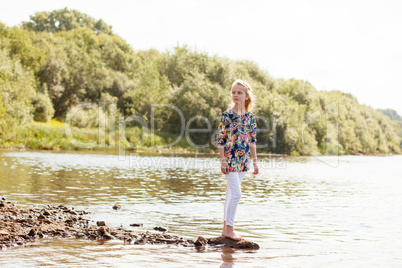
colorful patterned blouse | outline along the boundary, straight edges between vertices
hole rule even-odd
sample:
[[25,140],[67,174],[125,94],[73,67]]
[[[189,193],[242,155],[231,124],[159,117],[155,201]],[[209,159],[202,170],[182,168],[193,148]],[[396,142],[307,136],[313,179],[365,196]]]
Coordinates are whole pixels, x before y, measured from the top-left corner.
[[239,115],[231,110],[228,110],[222,113],[220,123],[215,140],[215,144],[224,146],[224,152],[225,158],[229,166],[229,172],[244,172],[248,170],[250,165],[250,142],[256,142],[256,135],[257,127],[254,115],[250,112],[246,111],[245,115]]

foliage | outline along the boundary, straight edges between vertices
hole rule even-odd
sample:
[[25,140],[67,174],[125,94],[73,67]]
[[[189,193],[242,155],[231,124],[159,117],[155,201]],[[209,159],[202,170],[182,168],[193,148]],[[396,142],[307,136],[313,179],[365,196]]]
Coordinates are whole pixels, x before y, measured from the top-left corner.
[[34,117],[33,119],[38,122],[46,122],[50,121],[54,114],[54,110],[53,105],[48,95],[38,92],[34,98],[32,100],[32,105],[34,109],[33,115]]
[[67,113],[66,118],[66,123],[79,128],[90,128],[105,127],[106,115],[102,108],[97,106],[93,104],[83,104],[81,105],[75,106]]
[[[148,124],[151,124],[151,118],[153,105],[166,103],[167,99],[167,94],[169,90],[169,82],[166,76],[160,74],[156,64],[150,60],[147,59],[142,62],[133,82],[133,87],[123,95],[124,103],[124,114],[129,115],[139,115],[145,117]],[[155,118],[160,117],[156,113]]]
[[23,22],[23,28],[27,30],[37,31],[42,32],[44,31],[49,32],[59,32],[73,30],[79,28],[88,28],[93,31],[97,33],[101,33],[112,34],[112,27],[108,25],[102,20],[96,20],[93,18],[76,10],[70,10],[67,8],[63,8],[65,9],[56,10],[49,12],[38,12],[34,15],[30,17],[30,22]]
[[[0,146],[16,146],[36,148],[79,148],[67,139],[64,127],[50,123],[38,123],[31,120],[47,122],[52,118],[69,124],[78,141],[97,148],[104,146],[113,147],[123,143],[126,147],[161,146],[177,141],[175,147],[201,151],[215,149],[213,141],[221,113],[231,105],[230,88],[234,79],[244,79],[250,83],[257,98],[253,113],[257,116],[259,152],[299,155],[330,154],[355,154],[400,153],[402,146],[402,125],[400,116],[393,110],[377,110],[358,103],[354,96],[340,91],[321,92],[316,90],[309,82],[295,79],[275,79],[253,62],[246,60],[234,60],[193,50],[186,46],[177,46],[162,53],[154,49],[136,51],[120,37],[113,34],[111,26],[78,11],[65,8],[48,12],[38,12],[20,27],[7,27],[0,22]],[[184,132],[183,123],[190,131]]]
[[379,111],[389,117],[391,120],[400,121],[402,122],[402,116],[399,115],[395,110],[391,109],[376,109]]
[[33,73],[25,69],[18,60],[8,57],[6,49],[2,49],[0,52],[0,139],[5,140],[14,139],[13,135],[17,127],[22,126],[32,120],[32,114],[33,108],[31,104],[31,100],[35,93],[34,84],[35,79]]

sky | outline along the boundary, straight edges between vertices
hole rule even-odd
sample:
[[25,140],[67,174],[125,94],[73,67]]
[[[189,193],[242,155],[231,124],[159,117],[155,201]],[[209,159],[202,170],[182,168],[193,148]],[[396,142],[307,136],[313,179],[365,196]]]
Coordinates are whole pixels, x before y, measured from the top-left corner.
[[187,45],[193,49],[213,55],[227,57],[234,60],[250,60],[255,62],[275,78],[294,78],[310,82],[318,90],[338,90],[353,94],[360,103],[376,108],[390,108],[402,115],[402,32],[402,0],[335,0],[224,0],[204,1],[186,0],[108,1],[74,0],[3,1],[0,11],[0,21],[8,26],[20,25],[22,21],[29,21],[29,16],[41,11],[49,11],[66,7],[76,9],[97,19],[102,19],[111,26],[114,32],[125,40],[136,50],[140,50],[153,48],[162,51],[170,50],[177,45]]

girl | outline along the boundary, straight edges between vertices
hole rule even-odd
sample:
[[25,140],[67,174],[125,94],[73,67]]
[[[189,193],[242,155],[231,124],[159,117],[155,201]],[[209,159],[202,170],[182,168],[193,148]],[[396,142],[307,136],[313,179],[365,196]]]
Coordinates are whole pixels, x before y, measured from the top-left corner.
[[252,109],[254,97],[251,87],[247,82],[240,80],[236,80],[232,85],[231,90],[231,94],[233,102],[232,108],[222,113],[221,119],[215,142],[219,147],[221,170],[225,175],[227,180],[227,186],[225,203],[224,208],[224,224],[222,236],[230,238],[234,240],[242,240],[243,238],[234,232],[234,220],[236,211],[241,195],[240,185],[243,178],[250,165],[250,150],[253,162],[254,170],[252,174],[257,175],[259,171],[258,170],[256,148],[256,134],[257,128],[255,118],[250,111]]

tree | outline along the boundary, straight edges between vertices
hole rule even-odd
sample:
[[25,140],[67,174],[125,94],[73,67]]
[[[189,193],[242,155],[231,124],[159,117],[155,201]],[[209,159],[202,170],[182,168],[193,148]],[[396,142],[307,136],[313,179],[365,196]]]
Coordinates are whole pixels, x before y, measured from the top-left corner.
[[[159,104],[166,103],[168,93],[170,86],[169,82],[166,76],[160,74],[156,64],[149,60],[145,60],[140,68],[136,78],[135,77],[133,89],[128,90],[124,95],[124,113],[131,115],[139,115],[145,117],[149,125],[151,122],[152,106],[155,104]],[[156,114],[154,118],[158,118]],[[156,124],[160,124],[157,121]]]
[[399,115],[395,110],[391,109],[376,109],[385,115],[387,115],[391,120],[400,121],[402,122],[402,116]]
[[30,16],[30,21],[26,22],[23,22],[23,28],[28,30],[40,32],[46,31],[47,32],[57,32],[68,31],[73,30],[79,28],[88,28],[93,31],[97,34],[103,33],[107,34],[112,35],[112,27],[108,25],[101,19],[97,20],[87,15],[76,10],[70,10],[67,8],[56,10],[49,12],[38,12],[34,15]]
[[9,52],[3,49],[0,52],[0,69],[1,67],[0,76],[0,139],[13,139],[15,131],[18,126],[22,126],[26,123],[32,120],[32,111],[31,100],[35,93],[35,79],[32,71],[26,70],[17,59],[12,59],[8,56]]
[[48,122],[53,117],[54,113],[54,109],[51,101],[48,95],[47,94],[43,94],[38,92],[33,98],[32,101],[32,105],[34,109],[33,116],[34,114],[34,119],[35,121],[44,122]]

